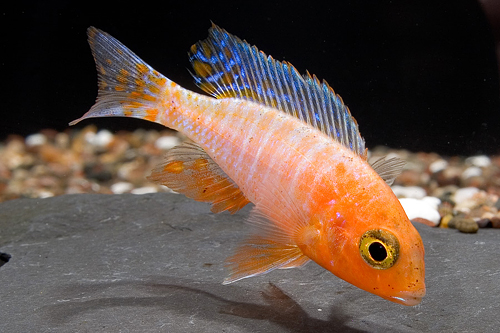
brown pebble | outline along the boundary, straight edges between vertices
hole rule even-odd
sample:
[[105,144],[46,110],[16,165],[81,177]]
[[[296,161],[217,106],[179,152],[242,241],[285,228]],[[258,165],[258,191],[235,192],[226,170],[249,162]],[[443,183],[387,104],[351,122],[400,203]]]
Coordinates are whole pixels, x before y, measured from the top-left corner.
[[457,228],[460,232],[467,233],[476,233],[478,230],[478,225],[473,219],[467,218],[457,218],[454,223],[456,230]]
[[438,211],[441,217],[445,217],[444,216],[453,214],[453,206],[450,202],[442,201],[440,205],[438,207]]
[[437,226],[435,225],[437,224],[427,219],[423,218],[420,218],[418,217],[411,220],[413,222],[420,223],[433,227]]
[[433,175],[439,186],[455,185],[459,186],[460,184],[460,176],[462,172],[463,171],[459,168],[454,166],[448,166],[447,168]]
[[490,228],[492,227],[492,223],[490,219],[488,218],[482,218],[475,223],[477,223],[479,228]]
[[500,218],[495,216],[496,217],[491,218],[492,229],[493,228],[500,228]]
[[462,181],[461,186],[466,187],[471,187],[484,188],[486,183],[486,181],[484,177],[480,176],[473,176]]

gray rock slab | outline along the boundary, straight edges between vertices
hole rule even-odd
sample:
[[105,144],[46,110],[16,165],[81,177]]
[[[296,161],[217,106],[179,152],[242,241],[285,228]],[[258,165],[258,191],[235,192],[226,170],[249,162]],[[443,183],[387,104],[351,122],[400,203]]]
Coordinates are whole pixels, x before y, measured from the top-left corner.
[[500,325],[500,230],[483,229],[477,234],[462,234],[454,230],[437,229],[417,224],[426,248],[426,271],[427,295],[419,306],[407,307],[389,302],[352,286],[312,263],[298,269],[280,270],[225,286],[221,284],[226,272],[223,263],[249,231],[243,222],[249,211],[248,207],[237,214],[211,214],[209,206],[174,194],[148,194],[144,195],[71,195],[45,199],[22,199],[0,203],[0,251],[13,256],[0,269],[0,332],[423,332],[497,332]]

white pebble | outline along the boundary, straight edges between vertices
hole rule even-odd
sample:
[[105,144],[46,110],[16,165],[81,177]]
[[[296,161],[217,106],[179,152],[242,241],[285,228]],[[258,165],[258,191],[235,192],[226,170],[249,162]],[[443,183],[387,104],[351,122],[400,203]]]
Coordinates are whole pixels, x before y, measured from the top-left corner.
[[479,167],[487,167],[491,165],[491,161],[489,157],[484,155],[480,155],[478,156],[473,156],[466,159],[465,162],[474,166]]
[[45,135],[38,133],[37,134],[33,134],[26,137],[25,142],[26,146],[30,147],[39,146],[45,144],[47,141],[47,139]]
[[144,186],[146,187],[142,187],[134,189],[130,192],[133,194],[142,195],[140,194],[157,193],[158,191],[158,189],[156,187],[150,186]]
[[41,191],[38,191],[37,196],[40,198],[46,198],[53,197],[54,195],[54,193],[47,191],[43,190],[39,190]]
[[443,170],[448,166],[448,162],[447,161],[442,159],[438,159],[430,164],[429,167],[429,171],[430,169],[431,173],[436,173]]
[[463,179],[467,179],[473,177],[481,176],[482,174],[482,169],[479,167],[475,166],[471,166],[464,170],[461,176]]
[[441,200],[439,198],[432,196],[426,196],[421,200],[425,202],[435,209],[438,210],[439,205],[441,204]]
[[133,188],[133,184],[126,182],[118,182],[110,186],[111,191],[115,194],[122,194],[131,191]]
[[91,142],[94,146],[101,147],[105,147],[111,142],[113,138],[113,134],[109,131],[105,129],[101,130],[92,138],[92,142]]
[[172,148],[180,143],[180,141],[178,137],[174,136],[163,136],[159,138],[158,138],[155,143],[155,147],[162,150],[167,150]]
[[456,204],[458,204],[472,198],[475,194],[479,192],[479,189],[475,187],[464,187],[466,188],[461,188],[456,191],[454,195],[454,200]]
[[409,219],[411,220],[415,218],[423,218],[429,220],[437,225],[440,221],[440,217],[439,213],[436,209],[432,207],[432,205],[425,201],[413,198],[403,198],[399,199],[401,204],[403,207]]
[[423,188],[416,186],[411,186],[403,187],[405,186],[394,185],[396,186],[392,186],[392,189],[395,194],[398,198],[413,198],[420,199],[426,196],[426,192]]

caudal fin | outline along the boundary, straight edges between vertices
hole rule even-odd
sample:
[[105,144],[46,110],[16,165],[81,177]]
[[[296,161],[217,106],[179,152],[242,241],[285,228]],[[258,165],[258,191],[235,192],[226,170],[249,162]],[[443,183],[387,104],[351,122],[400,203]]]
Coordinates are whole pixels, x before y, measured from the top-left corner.
[[98,73],[98,83],[99,89],[96,102],[89,111],[80,118],[68,123],[73,125],[87,118],[121,116],[138,118],[153,121],[157,121],[159,101],[166,84],[171,81],[152,68],[121,43],[110,35],[94,27],[89,27],[87,33],[90,46],[95,60]]

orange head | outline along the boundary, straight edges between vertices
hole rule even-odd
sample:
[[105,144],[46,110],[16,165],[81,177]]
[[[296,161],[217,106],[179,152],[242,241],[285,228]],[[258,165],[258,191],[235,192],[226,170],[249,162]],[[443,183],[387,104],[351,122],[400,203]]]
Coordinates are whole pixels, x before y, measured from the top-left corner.
[[425,294],[425,284],[424,247],[420,236],[407,217],[403,209],[394,195],[390,192],[384,195],[384,200],[379,200],[372,196],[362,204],[354,205],[350,204],[344,205],[338,203],[329,207],[324,206],[318,210],[317,223],[312,223],[304,233],[302,239],[298,242],[303,253],[334,274],[348,282],[362,289],[394,302],[406,305],[417,305]]

